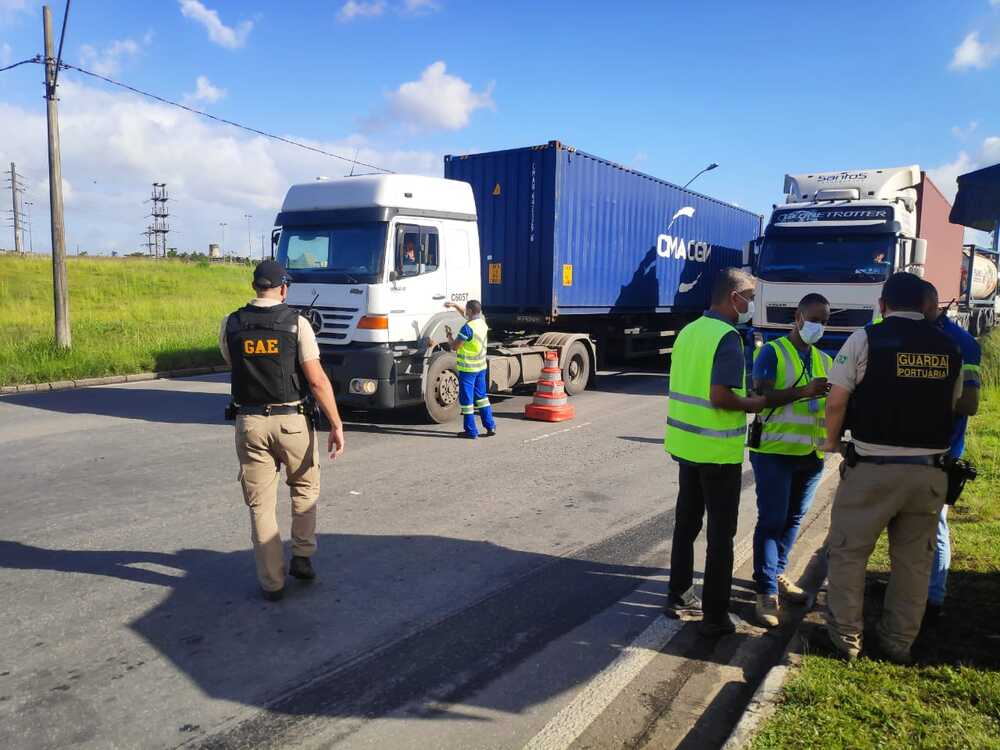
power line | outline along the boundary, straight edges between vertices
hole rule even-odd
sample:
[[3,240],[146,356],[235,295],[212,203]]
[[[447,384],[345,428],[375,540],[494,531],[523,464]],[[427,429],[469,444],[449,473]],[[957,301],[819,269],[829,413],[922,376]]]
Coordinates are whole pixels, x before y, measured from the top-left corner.
[[28,59],[0,68],[0,72],[6,71],[28,63],[41,63],[43,58],[39,55],[36,55],[35,57]]
[[366,167],[386,173],[392,173],[392,171],[375,165],[363,162],[296,141],[213,115],[134,87],[107,77],[68,63],[62,63],[61,67],[74,70],[97,79],[132,92],[181,109],[197,115],[284,143],[301,148],[349,163]]

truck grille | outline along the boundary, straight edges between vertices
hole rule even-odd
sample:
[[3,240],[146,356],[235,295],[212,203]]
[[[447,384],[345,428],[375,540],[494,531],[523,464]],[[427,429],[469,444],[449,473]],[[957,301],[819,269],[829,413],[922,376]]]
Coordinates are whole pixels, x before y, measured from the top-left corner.
[[[872,321],[873,313],[873,308],[860,308],[834,311],[831,315],[828,326],[833,327],[855,328],[863,326]],[[774,305],[766,307],[767,323],[782,325],[790,325],[794,323],[796,307]]]
[[346,341],[350,330],[357,321],[359,309],[346,307],[313,306],[310,310],[307,306],[298,306],[300,313],[309,320],[320,343],[334,343]]

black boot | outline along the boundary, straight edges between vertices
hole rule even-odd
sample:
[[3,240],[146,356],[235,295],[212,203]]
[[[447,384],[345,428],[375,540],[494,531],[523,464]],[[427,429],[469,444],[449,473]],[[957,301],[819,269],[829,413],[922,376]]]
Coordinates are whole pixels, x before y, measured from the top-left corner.
[[306,580],[311,580],[315,578],[315,573],[310,558],[298,556],[292,556],[289,568],[289,574],[297,579]]

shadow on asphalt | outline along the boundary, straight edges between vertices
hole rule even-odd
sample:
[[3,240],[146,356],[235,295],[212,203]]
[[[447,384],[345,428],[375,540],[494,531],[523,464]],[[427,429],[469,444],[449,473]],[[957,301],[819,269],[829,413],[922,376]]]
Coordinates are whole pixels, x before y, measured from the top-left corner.
[[229,394],[177,390],[165,388],[135,388],[96,387],[92,388],[21,394],[5,397],[1,403],[28,407],[65,414],[86,414],[163,423],[184,424],[220,424],[225,422],[224,411],[229,401]]
[[[162,586],[168,592],[159,605],[126,624],[210,696],[268,710],[209,740],[213,747],[254,746],[262,737],[274,742],[310,717],[375,717],[408,705],[407,717],[469,718],[441,706],[456,702],[482,704],[480,689],[557,639],[638,590],[654,605],[627,611],[639,630],[658,616],[663,584],[650,579],[666,574],[662,568],[627,564],[657,547],[673,522],[669,510],[567,558],[514,550],[483,541],[427,536],[320,535],[315,563],[320,577],[311,584],[288,579],[287,596],[277,604],[263,601],[257,591],[252,552],[182,549],[173,554],[135,550],[51,550],[13,541],[0,541],[0,568],[111,577],[143,585]],[[620,654],[620,643],[577,643],[582,653],[569,677],[554,673],[490,701],[486,708],[519,714],[593,677]],[[511,579],[512,583],[460,610],[451,603],[468,599],[467,577]],[[23,715],[21,721],[49,723],[59,718]],[[81,592],[100,583],[79,582],[76,586]],[[714,647],[705,647],[703,658],[713,659]]]
[[661,445],[665,442],[663,438],[659,438],[635,436],[617,436],[621,440],[643,444],[652,444]]
[[602,372],[595,378],[596,382],[588,389],[596,392],[641,395],[662,395],[665,399],[668,391],[668,373],[664,371],[642,370],[643,371]]

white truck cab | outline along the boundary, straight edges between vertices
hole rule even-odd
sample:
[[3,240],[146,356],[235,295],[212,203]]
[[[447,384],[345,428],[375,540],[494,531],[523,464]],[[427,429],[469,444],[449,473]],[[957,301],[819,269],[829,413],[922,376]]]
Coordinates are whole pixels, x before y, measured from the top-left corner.
[[480,299],[479,241],[473,192],[467,182],[417,176],[388,174],[316,181],[292,185],[276,218],[275,258],[287,268],[292,279],[287,303],[303,310],[316,332],[325,368],[330,376],[339,400],[347,405],[386,409],[424,402],[428,336],[441,343],[445,323],[456,329],[463,323],[459,315],[445,310],[444,303]]
[[755,345],[786,334],[793,324],[798,301],[808,292],[818,292],[830,299],[832,312],[824,347],[836,350],[849,333],[872,321],[884,281],[896,270],[909,270],[922,276],[927,254],[927,241],[918,237],[918,207],[922,173],[917,165],[900,167],[784,176],[785,204],[775,206],[763,237],[756,242],[754,269],[758,279],[753,325]]

